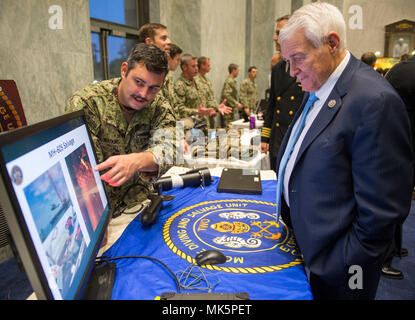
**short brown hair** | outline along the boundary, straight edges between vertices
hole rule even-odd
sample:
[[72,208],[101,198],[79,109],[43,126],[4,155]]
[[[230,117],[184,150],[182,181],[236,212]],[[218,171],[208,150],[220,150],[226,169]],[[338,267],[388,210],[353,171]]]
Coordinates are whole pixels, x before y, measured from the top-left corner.
[[201,65],[205,65],[207,61],[209,58],[202,56],[198,58],[198,67],[200,68]]
[[176,55],[181,54],[182,54],[183,50],[178,46],[177,45],[172,43],[170,46],[170,58],[172,58],[173,59]]
[[128,66],[127,70],[126,75],[128,75],[129,71],[134,68],[137,63],[143,63],[149,72],[152,72],[158,74],[167,74],[169,70],[168,69],[168,62],[166,53],[154,45],[147,44],[143,43],[138,43],[132,50],[127,60]]
[[235,64],[231,63],[232,64],[229,64],[228,68],[229,74],[233,72],[232,71],[239,68],[239,66]]
[[149,38],[154,41],[154,38],[157,30],[160,29],[167,29],[167,27],[159,23],[147,23],[140,27],[140,28],[138,32],[138,42],[143,43],[145,43],[146,38]]

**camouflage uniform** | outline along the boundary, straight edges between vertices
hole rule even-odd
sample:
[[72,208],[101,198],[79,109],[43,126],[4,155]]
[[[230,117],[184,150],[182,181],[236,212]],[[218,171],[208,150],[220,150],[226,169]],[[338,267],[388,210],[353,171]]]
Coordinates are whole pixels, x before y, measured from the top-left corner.
[[227,100],[226,104],[227,106],[232,108],[232,113],[231,113],[227,115],[221,115],[221,126],[224,128],[228,127],[231,121],[235,120],[235,115],[238,111],[237,107],[238,103],[238,93],[237,84],[236,80],[231,77],[229,77],[225,80],[222,91],[221,100],[222,102],[225,98]]
[[248,107],[251,111],[255,111],[257,102],[257,88],[255,82],[248,78],[242,82],[240,86],[239,99],[240,103],[242,104],[244,108]]
[[[168,72],[170,73],[166,76],[165,82],[161,89],[159,93],[164,99],[168,101],[176,121],[176,129],[177,129],[175,138],[178,140],[184,139],[184,132],[180,131],[180,126],[177,121],[180,121],[180,112],[178,106],[177,98],[174,87],[175,84],[172,72]],[[175,166],[184,166],[184,160],[182,157],[184,152],[181,144],[176,144],[176,155],[177,155],[176,159]],[[193,121],[187,124],[193,124]]]
[[[159,166],[158,177],[166,172],[173,163],[174,147],[175,120],[170,107],[161,95],[157,95],[151,104],[141,110],[136,111],[131,121],[127,123],[118,100],[118,85],[121,78],[110,79],[89,86],[76,92],[68,101],[65,108],[65,113],[83,109],[85,113],[88,127],[91,134],[97,157],[98,163],[102,162],[111,156],[149,151],[154,155],[156,162]],[[157,176],[157,172],[151,173],[137,172],[132,178],[119,187],[112,187],[105,183],[110,203],[114,210],[124,205],[145,200],[150,187],[149,180]],[[169,134],[165,137],[160,136],[155,138],[153,130],[166,129]]]
[[194,81],[186,79],[181,75],[177,80],[174,85],[175,93],[177,101],[177,106],[180,115],[180,119],[191,117],[197,115],[197,111],[202,101],[202,99],[198,91],[197,85]]
[[166,77],[165,82],[160,91],[159,94],[162,94],[165,99],[169,101],[170,105],[175,117],[176,117],[176,121],[180,119],[179,115],[179,111],[177,107],[177,101],[174,89],[174,81],[173,76],[171,72],[170,71]]
[[[207,108],[211,108],[215,109],[216,112],[218,112],[218,106],[219,106],[215,98],[210,80],[203,76],[200,73],[196,75],[194,79],[197,85],[197,87],[202,98],[205,102],[205,107]],[[211,117],[205,117],[208,122],[209,126],[211,129],[215,128],[215,117],[213,116]]]

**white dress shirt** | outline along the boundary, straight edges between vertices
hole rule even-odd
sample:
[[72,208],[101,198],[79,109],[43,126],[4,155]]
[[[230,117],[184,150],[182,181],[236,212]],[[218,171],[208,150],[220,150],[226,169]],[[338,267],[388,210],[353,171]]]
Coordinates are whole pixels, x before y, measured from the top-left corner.
[[[298,139],[295,145],[291,156],[288,161],[285,172],[283,184],[283,188],[284,198],[289,207],[289,193],[288,191],[289,181],[298,152],[306,134],[323,106],[326,100],[330,94],[347,65],[349,61],[350,57],[350,52],[346,50],[346,55],[341,62],[330,76],[326,82],[315,92],[317,97],[319,98],[309,112],[305,121],[305,126]],[[298,118],[291,132],[291,133],[295,132],[296,128],[298,125]]]

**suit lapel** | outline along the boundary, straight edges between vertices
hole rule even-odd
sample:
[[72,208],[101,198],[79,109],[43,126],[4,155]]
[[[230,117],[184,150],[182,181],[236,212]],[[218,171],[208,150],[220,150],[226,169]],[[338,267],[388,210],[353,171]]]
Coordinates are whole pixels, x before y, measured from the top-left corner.
[[308,147],[316,138],[327,126],[332,120],[340,108],[342,104],[341,98],[337,92],[334,87],[333,90],[323,105],[304,138],[304,139],[301,145],[295,161],[294,168],[302,155]]

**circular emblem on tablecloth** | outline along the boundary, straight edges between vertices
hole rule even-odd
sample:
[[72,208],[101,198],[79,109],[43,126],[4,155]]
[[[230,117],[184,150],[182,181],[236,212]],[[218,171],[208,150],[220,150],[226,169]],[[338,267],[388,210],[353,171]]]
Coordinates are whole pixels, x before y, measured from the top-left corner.
[[274,217],[275,209],[275,204],[259,201],[240,199],[209,201],[198,203],[180,210],[171,216],[165,223],[163,229],[163,237],[166,244],[173,252],[190,263],[194,263],[196,254],[205,250],[214,249],[222,251],[228,257],[225,264],[203,266],[208,269],[236,273],[262,273],[279,271],[302,263],[294,236],[281,219],[277,222]]

